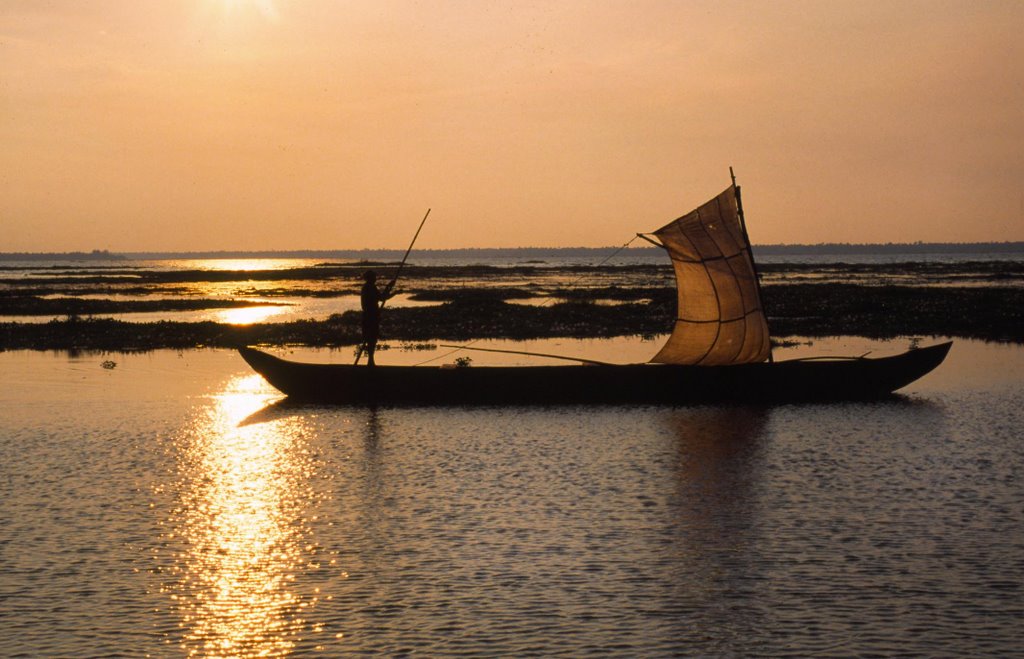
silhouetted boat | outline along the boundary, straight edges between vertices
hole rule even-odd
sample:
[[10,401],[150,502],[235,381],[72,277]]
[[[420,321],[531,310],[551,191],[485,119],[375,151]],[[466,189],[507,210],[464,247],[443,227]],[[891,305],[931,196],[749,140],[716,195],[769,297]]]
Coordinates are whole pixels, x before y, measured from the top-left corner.
[[359,366],[344,364],[316,364],[287,361],[253,348],[240,348],[242,357],[274,387],[296,400],[353,403],[505,404],[520,403],[687,403],[732,401],[783,402],[868,399],[884,396],[910,383],[937,367],[944,359],[952,343],[943,343],[889,357],[797,360],[718,366],[655,364],[609,365],[573,365],[514,367]]
[[463,367],[319,365],[286,361],[252,348],[241,348],[242,357],[273,386],[295,399],[355,403],[564,403],[682,403],[735,400],[746,401],[796,401],[866,399],[887,395],[930,372],[943,361],[952,343],[944,343],[883,358],[818,358],[773,362],[767,320],[762,306],[759,282],[744,222],[739,189],[734,182],[725,191],[708,202],[644,238],[665,249],[672,259],[677,282],[678,312],[673,331],[651,363],[625,365],[590,363],[569,366]]

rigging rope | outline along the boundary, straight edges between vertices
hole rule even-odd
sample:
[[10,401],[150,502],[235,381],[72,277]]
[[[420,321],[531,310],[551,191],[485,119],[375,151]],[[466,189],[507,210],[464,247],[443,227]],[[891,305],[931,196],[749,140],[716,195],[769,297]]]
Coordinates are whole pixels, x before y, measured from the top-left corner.
[[[448,357],[476,344],[484,339],[475,339],[465,345],[450,351],[415,364],[413,366],[419,366]],[[640,235],[634,235],[633,237],[600,262],[589,268],[599,268],[617,256],[637,239]],[[575,279],[571,281],[567,284],[566,288],[570,289],[576,286],[586,275],[581,274]],[[557,298],[549,297],[546,301],[539,305],[539,307],[544,307],[553,302]]]

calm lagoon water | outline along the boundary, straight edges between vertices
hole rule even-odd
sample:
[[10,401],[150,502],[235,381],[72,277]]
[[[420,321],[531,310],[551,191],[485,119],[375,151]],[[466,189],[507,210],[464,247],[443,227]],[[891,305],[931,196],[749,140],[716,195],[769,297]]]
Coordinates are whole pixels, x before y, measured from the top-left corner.
[[[299,654],[546,655],[835,655],[1021,656],[1024,612],[1024,348],[959,341],[941,369],[893,400],[869,404],[751,407],[358,408],[287,405],[230,351],[157,352],[135,355],[0,354],[0,656],[242,656]],[[812,347],[850,355],[865,351],[855,338]],[[422,355],[388,352],[380,360],[416,361]],[[318,353],[323,361],[347,361],[348,353]],[[560,347],[596,350],[594,342]],[[643,347],[618,345],[624,355]]]

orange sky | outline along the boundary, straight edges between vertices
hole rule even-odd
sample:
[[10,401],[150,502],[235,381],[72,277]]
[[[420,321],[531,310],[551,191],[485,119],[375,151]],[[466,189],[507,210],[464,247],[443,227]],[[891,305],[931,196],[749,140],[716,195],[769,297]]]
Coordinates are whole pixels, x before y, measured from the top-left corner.
[[418,247],[616,246],[697,206],[726,187],[731,164],[743,185],[749,230],[754,243],[1024,240],[1024,3],[1017,0],[599,1],[177,0],[3,1],[0,17],[0,251],[404,248],[428,206],[434,208]]

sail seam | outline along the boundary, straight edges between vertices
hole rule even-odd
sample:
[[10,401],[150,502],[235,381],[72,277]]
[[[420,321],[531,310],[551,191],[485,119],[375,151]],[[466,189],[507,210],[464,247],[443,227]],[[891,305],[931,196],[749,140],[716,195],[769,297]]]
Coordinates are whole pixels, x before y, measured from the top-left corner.
[[[740,339],[728,361],[732,362],[736,361],[737,357],[741,354],[746,343],[747,331],[747,325],[746,321],[748,314],[744,314],[743,319],[744,321],[741,326],[741,335]],[[738,274],[732,259],[727,259],[725,262],[734,280],[739,280]],[[745,310],[747,307],[746,292],[742,286],[738,286],[741,304]],[[740,251],[741,256],[745,251],[745,249]]]
[[[715,332],[715,336],[699,359],[695,363],[699,365],[711,354],[717,345],[720,338],[722,325],[721,320],[721,314],[722,308],[721,297],[715,280],[705,262],[704,266],[704,270],[715,296],[715,300],[718,311],[719,318]],[[722,255],[722,251],[707,228],[699,208],[697,210],[697,224],[708,239]],[[718,217],[721,217],[720,197],[716,197],[715,202]],[[694,245],[696,252],[701,251]]]

